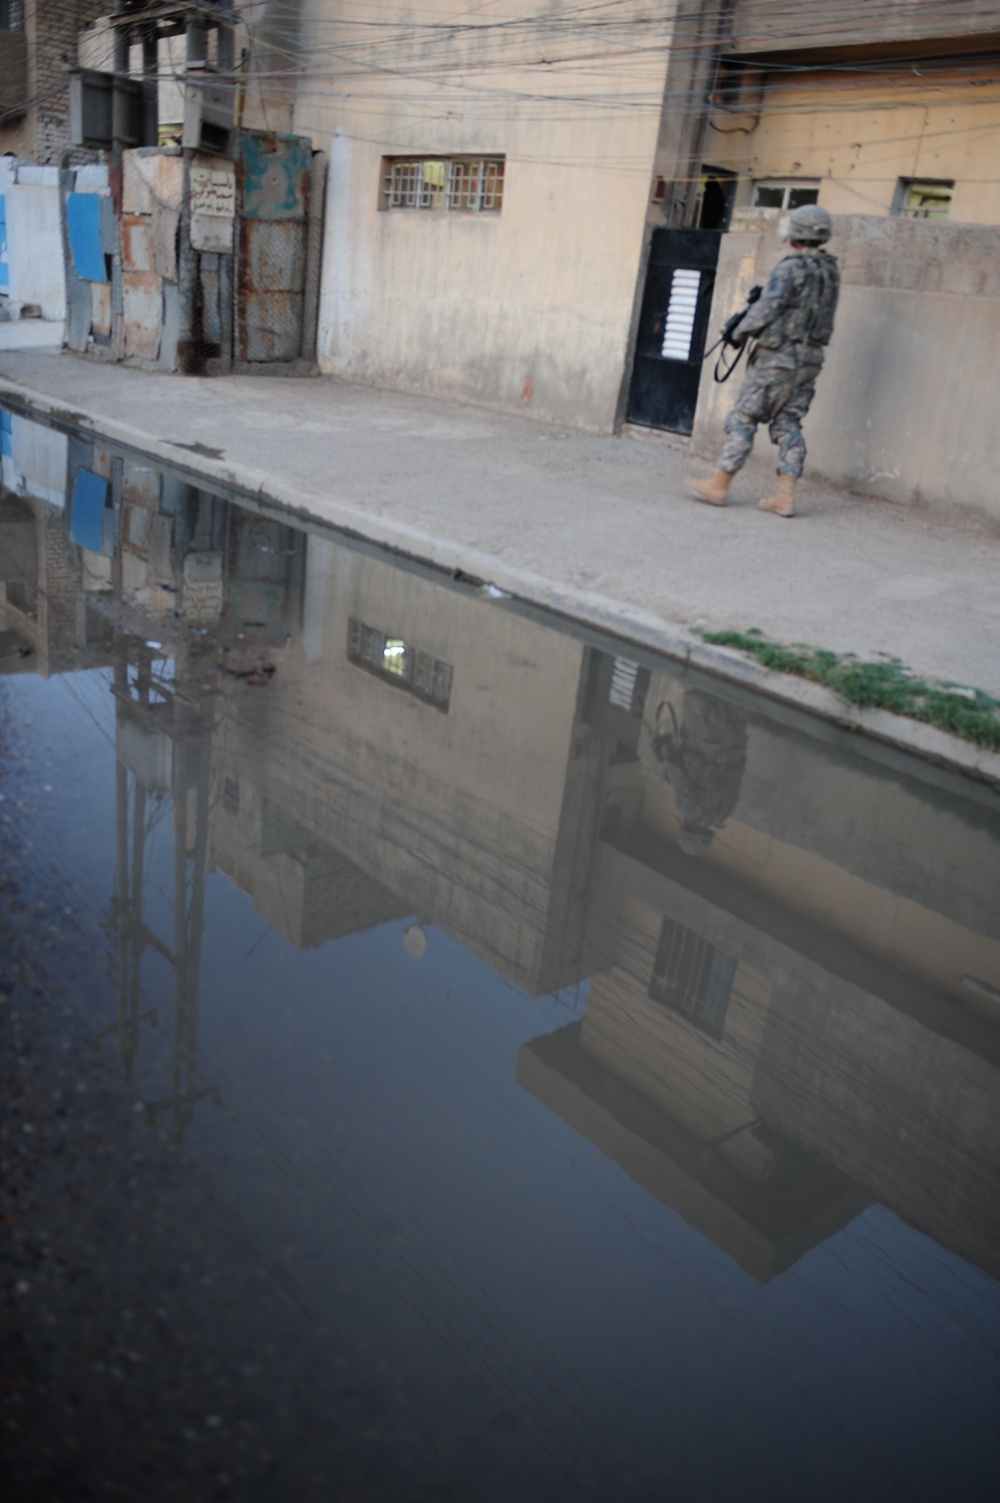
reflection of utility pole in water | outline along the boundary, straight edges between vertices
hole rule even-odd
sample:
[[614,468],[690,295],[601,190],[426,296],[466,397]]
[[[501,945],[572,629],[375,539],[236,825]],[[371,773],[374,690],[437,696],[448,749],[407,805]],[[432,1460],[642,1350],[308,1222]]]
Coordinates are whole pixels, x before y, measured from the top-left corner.
[[[143,900],[148,788],[136,775],[133,779],[131,862],[129,835],[129,769],[120,757],[116,763],[116,863],[115,886],[110,915],[112,931],[118,943],[117,991],[118,1003],[116,1024],[96,1035],[95,1046],[111,1035],[117,1036],[119,1057],[125,1069],[126,1079],[131,1081],[140,1038],[140,1024],[145,1021],[158,1028],[156,1009],[141,1012],[141,974],[144,951],[150,946],[170,962],[170,952],[143,921]],[[131,701],[127,652],[131,641],[122,637],[115,642],[113,690],[118,706]],[[153,688],[152,653],[140,643],[135,689],[138,702],[150,703]]]
[[161,1110],[171,1108],[178,1139],[193,1119],[195,1101],[210,1094],[216,1104],[220,1102],[217,1088],[198,1089],[197,1078],[198,1013],[200,957],[204,926],[205,869],[207,852],[211,737],[206,732],[204,705],[193,705],[175,696],[173,748],[174,876],[174,1028],[171,1095],[147,1107],[148,1118],[153,1121]]
[[[116,777],[116,879],[112,915],[118,942],[118,1020],[108,1032],[117,1034],[119,1054],[131,1078],[142,1021],[157,1026],[156,1010],[141,1012],[142,964],[146,948],[153,949],[174,968],[171,1094],[147,1106],[148,1121],[170,1109],[179,1138],[193,1118],[195,1101],[209,1094],[218,1102],[218,1090],[197,1084],[197,1035],[200,953],[202,944],[211,748],[211,701],[190,704],[176,688],[181,666],[172,685],[153,673],[155,650],[133,637],[121,637],[116,645],[114,677],[117,764]],[[145,844],[153,825],[148,814],[169,796],[172,804],[174,833],[174,916],[172,949],[147,926],[144,916]],[[134,796],[129,810],[129,776]]]

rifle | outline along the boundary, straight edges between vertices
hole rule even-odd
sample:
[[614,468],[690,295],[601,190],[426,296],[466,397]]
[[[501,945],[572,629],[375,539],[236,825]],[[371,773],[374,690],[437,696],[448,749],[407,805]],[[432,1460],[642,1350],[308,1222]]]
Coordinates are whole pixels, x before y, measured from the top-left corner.
[[735,335],[737,330],[751,308],[759,299],[763,290],[760,285],[755,285],[748,291],[746,307],[733,315],[727,320],[716,343],[705,353],[705,360],[718,349],[727,346],[737,348],[738,354],[727,367],[724,362],[724,351],[718,356],[714,372],[714,380],[720,384],[726,381],[736,368],[744,352],[745,344],[736,342]]

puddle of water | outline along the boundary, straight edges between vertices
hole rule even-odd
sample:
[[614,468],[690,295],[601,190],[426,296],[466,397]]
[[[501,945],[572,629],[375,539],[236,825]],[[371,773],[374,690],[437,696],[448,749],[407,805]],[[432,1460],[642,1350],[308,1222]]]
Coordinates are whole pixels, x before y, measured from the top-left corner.
[[0,533],[0,1015],[5,1036],[3,1417],[16,1496],[305,1498],[788,1499],[992,1497],[1000,1451],[995,1417],[1000,1329],[1000,805],[994,795],[645,655],[202,488],[134,453],[7,414]]

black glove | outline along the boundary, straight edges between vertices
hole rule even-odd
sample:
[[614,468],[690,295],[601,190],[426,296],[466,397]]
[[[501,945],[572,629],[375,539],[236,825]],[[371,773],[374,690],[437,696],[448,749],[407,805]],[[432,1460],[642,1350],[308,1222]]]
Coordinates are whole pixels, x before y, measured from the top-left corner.
[[746,309],[738,314],[732,316],[725,325],[722,332],[722,339],[725,344],[734,348],[741,348],[747,337],[742,328],[742,322],[746,315]]

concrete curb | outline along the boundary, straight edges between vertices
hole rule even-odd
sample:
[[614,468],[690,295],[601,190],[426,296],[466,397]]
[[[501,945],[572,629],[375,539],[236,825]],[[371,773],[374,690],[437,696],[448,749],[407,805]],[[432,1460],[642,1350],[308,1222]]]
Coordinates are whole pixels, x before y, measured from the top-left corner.
[[261,502],[271,502],[302,519],[321,522],[355,539],[376,545],[432,568],[482,579],[523,602],[638,645],[915,756],[933,764],[1000,789],[1000,754],[982,749],[936,728],[882,711],[854,708],[823,687],[766,669],[746,654],[704,642],[700,637],[668,619],[624,605],[611,598],[555,582],[529,570],[506,564],[496,557],[375,514],[349,500],[302,490],[277,475],[154,437],[143,430],[92,411],[70,408],[46,395],[0,375],[0,400],[151,456],[221,487],[248,493]]

